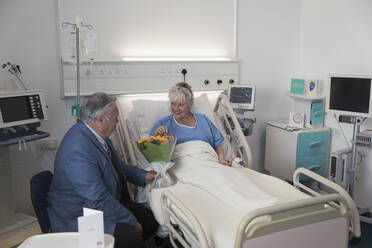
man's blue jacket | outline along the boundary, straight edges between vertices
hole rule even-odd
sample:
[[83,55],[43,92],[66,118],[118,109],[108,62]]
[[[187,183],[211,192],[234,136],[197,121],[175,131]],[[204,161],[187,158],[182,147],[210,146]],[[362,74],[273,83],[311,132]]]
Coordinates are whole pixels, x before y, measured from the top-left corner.
[[[86,126],[82,121],[70,128],[64,137],[57,152],[54,165],[54,174],[48,194],[48,212],[52,230],[54,232],[74,232],[78,231],[77,218],[83,215],[83,207],[104,211],[104,232],[108,234],[114,234],[116,223],[124,223],[135,227],[137,222],[133,214],[122,205],[120,203],[120,194],[121,190],[118,176],[110,157],[96,137]],[[124,164],[113,147],[111,140],[107,139],[107,143],[113,152],[112,156],[116,156],[117,160],[121,162],[121,169],[124,175],[124,188],[126,185],[126,180],[137,185],[144,186],[146,171],[133,166]]]

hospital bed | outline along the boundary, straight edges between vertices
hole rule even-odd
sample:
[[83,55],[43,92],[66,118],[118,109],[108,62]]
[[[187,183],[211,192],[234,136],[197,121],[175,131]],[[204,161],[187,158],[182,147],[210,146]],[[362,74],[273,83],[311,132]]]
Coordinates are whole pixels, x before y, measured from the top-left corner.
[[[355,204],[348,194],[341,187],[318,175],[303,168],[296,170],[293,176],[293,186],[279,179],[251,170],[252,160],[251,151],[226,96],[220,92],[195,93],[194,111],[205,114],[225,136],[224,148],[226,155],[240,158],[238,167],[252,179],[251,185],[257,184],[258,193],[261,187],[266,192],[270,192],[281,200],[271,204],[266,204],[262,207],[256,207],[251,211],[241,211],[234,207],[238,202],[232,204],[204,191],[196,185],[179,182],[172,186],[151,191],[151,195],[156,195],[160,205],[154,211],[155,218],[161,214],[162,224],[167,226],[172,245],[177,248],[180,243],[184,247],[250,247],[333,247],[337,248],[346,247],[350,238],[360,238],[359,216]],[[118,103],[120,118],[120,122],[117,127],[118,149],[124,161],[146,169],[148,164],[135,145],[135,141],[144,136],[148,136],[151,128],[156,121],[170,114],[167,99],[167,94],[153,94],[149,95],[130,95],[118,96]],[[321,194],[305,185],[299,180],[305,175],[311,178],[329,189],[330,194]]]

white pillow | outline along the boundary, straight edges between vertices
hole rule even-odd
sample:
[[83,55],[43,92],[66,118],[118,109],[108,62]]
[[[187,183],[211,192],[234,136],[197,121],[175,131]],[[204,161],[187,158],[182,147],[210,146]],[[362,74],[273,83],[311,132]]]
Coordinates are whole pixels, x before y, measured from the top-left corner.
[[[132,138],[137,139],[142,137],[146,137],[151,136],[150,132],[154,124],[161,119],[171,114],[168,100],[160,100],[156,101],[152,100],[144,100],[141,99],[137,100],[133,100],[132,103],[133,107],[133,111],[127,115],[128,122],[127,123],[131,134]],[[194,102],[193,106],[191,110],[194,113],[200,113],[206,115],[211,122],[216,126],[223,135],[225,139],[223,143],[223,147],[225,152],[225,156],[231,157],[233,153],[229,143],[226,139],[226,134],[224,129],[220,122],[213,111],[212,107],[209,101],[206,93],[194,98]]]
[[146,137],[150,136],[150,132],[155,123],[166,116],[168,116],[170,113],[169,105],[167,100],[162,101],[146,100],[136,100],[132,101],[133,111],[128,116],[128,120],[130,117],[136,119],[136,123],[138,130],[140,133],[140,137]]

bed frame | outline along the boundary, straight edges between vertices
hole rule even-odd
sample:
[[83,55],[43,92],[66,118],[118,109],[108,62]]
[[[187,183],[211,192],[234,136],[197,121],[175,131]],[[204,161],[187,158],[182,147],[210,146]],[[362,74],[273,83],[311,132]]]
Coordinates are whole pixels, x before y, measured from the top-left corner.
[[[314,197],[302,200],[279,204],[255,210],[246,215],[241,221],[236,234],[234,248],[249,247],[300,247],[332,247],[336,248],[347,247],[349,239],[356,238],[360,238],[360,231],[359,216],[355,204],[347,193],[338,185],[311,171],[304,168],[300,168],[295,171],[293,179],[295,187],[313,196]],[[178,247],[176,240],[185,248],[192,247],[209,248],[209,245],[200,223],[192,212],[175,194],[167,190],[162,195],[162,205],[166,214],[166,225],[170,231],[170,239],[173,246]],[[316,192],[298,181],[301,173],[332,189],[336,192],[335,193],[323,195]],[[267,217],[260,221],[256,220],[261,217]],[[182,230],[183,236],[178,230]],[[183,237],[188,236],[187,240]]]
[[[333,247],[337,248],[347,247],[349,238],[360,238],[360,230],[359,215],[355,204],[346,191],[338,185],[304,168],[300,168],[295,171],[293,178],[294,186],[311,196],[307,199],[279,204],[252,211],[242,220],[236,233],[234,248],[249,247],[298,247],[300,243],[302,247]],[[173,246],[178,247],[177,243],[185,247],[196,247],[205,248],[210,247],[200,223],[192,212],[175,194],[167,190],[162,193],[162,205],[166,214],[166,225],[170,231],[170,239]],[[227,98],[224,94],[219,94],[213,111],[224,125],[226,137],[232,146],[235,154],[240,159],[243,166],[251,168],[252,164],[252,156],[250,148],[231,107]],[[121,125],[117,126],[118,144],[118,150],[125,162],[137,165],[137,160],[126,123],[126,114],[123,109],[119,107]],[[300,173],[305,175],[324,185],[335,193],[323,195],[313,190],[300,182]],[[303,236],[304,232],[310,235]]]

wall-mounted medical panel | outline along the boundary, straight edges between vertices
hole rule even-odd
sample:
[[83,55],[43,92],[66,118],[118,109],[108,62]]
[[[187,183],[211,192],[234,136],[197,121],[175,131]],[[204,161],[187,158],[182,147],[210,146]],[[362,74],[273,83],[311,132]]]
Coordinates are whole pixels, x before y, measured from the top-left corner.
[[[133,94],[144,93],[167,92],[172,85],[178,82],[185,81],[192,85],[194,91],[219,90],[226,90],[230,84],[239,83],[239,61],[234,61],[198,61],[176,62],[172,61],[168,62],[116,62],[104,61],[98,62],[94,61],[86,62],[82,62],[80,66],[80,96],[89,95],[98,91],[102,91],[111,94]],[[61,97],[76,96],[77,88],[77,81],[76,64],[66,61],[62,63],[63,73]]]

